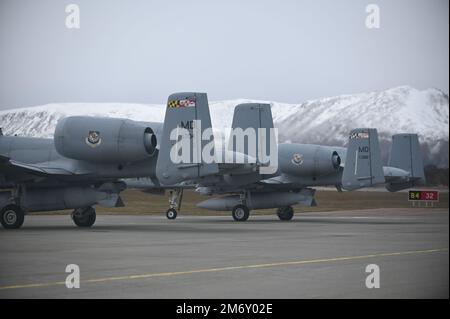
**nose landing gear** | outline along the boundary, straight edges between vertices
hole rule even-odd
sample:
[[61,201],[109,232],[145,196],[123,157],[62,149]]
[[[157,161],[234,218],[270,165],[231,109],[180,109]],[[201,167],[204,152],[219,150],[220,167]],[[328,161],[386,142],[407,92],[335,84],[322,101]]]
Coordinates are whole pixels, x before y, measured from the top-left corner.
[[177,215],[177,209],[181,209],[182,200],[183,194],[183,189],[181,188],[177,188],[175,189],[170,191],[169,196],[169,208],[166,213],[166,217],[171,220],[176,219]]

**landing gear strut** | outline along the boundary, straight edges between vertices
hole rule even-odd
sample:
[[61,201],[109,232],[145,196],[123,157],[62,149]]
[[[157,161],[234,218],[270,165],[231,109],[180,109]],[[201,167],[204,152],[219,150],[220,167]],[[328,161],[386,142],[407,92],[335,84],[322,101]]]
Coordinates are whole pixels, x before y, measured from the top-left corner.
[[177,188],[175,189],[170,191],[169,198],[169,208],[166,213],[166,217],[171,220],[176,219],[177,215],[177,209],[181,209],[181,206],[183,194],[183,189],[181,188]]
[[96,212],[94,208],[92,207],[85,207],[83,208],[78,208],[73,211],[71,215],[72,218],[75,224],[79,227],[90,227],[95,223],[96,219]]
[[1,223],[5,229],[16,229],[21,227],[24,221],[24,212],[19,206],[14,204],[11,204],[6,206],[0,210],[0,219]]
[[293,218],[294,212],[292,206],[285,206],[287,207],[282,207],[277,209],[277,214],[280,220],[287,221],[291,220]]
[[235,221],[245,221],[249,218],[250,212],[250,210],[247,205],[250,196],[250,192],[246,191],[240,195],[240,204],[237,205],[233,207],[232,212],[232,216]]

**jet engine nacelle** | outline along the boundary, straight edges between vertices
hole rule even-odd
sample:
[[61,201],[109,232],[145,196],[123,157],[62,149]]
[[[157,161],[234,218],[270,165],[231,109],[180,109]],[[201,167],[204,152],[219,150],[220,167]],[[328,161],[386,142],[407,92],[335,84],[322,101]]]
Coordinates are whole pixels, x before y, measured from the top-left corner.
[[131,162],[145,159],[154,155],[156,150],[157,142],[156,136],[151,128],[141,123],[125,119],[113,118],[104,118],[80,116],[62,118],[58,123],[55,130],[54,137],[55,148],[60,155],[73,159],[95,162],[101,162],[118,163]]
[[341,158],[335,148],[325,146],[305,144],[279,144],[279,170],[283,173],[296,176],[321,176],[331,174],[337,172],[341,164]]

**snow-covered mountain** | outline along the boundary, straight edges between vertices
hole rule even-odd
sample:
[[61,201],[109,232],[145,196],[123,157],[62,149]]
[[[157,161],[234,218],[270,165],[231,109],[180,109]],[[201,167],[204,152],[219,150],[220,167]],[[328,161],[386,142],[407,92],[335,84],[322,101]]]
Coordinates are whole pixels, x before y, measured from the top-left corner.
[[[279,128],[279,141],[287,142],[313,143],[331,145],[346,145],[348,134],[351,129],[357,127],[374,127],[378,129],[384,159],[387,159],[392,134],[404,132],[414,132],[419,134],[426,163],[448,167],[449,135],[449,105],[448,96],[438,89],[418,90],[408,86],[401,86],[384,91],[346,95],[307,101],[299,104],[288,104],[275,102],[248,100],[244,99],[210,102],[213,127],[230,127],[234,108],[238,103],[251,102],[271,103],[275,126]],[[154,105],[111,103],[62,103],[0,111],[0,126],[5,134],[40,137],[52,137],[53,131],[58,119],[71,115],[84,115],[128,118],[133,120],[163,122],[165,109],[164,105]]]

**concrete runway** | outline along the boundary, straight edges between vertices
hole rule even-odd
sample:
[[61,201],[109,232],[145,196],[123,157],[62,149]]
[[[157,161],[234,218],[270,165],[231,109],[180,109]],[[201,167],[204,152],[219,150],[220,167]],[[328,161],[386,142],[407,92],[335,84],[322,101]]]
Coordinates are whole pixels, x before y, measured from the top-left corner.
[[[179,215],[179,219],[171,221],[162,216],[98,216],[96,224],[92,229],[80,229],[75,227],[68,216],[27,216],[22,229],[10,231],[0,229],[0,298],[417,298],[449,298],[449,213],[444,209],[387,209],[297,214],[291,222],[280,222],[276,216],[251,216],[247,222],[235,223],[230,216],[195,217]],[[67,263],[80,265],[81,288],[68,290],[65,285]],[[380,269],[380,289],[368,289],[365,285],[366,274],[365,269],[368,264],[377,264]]]

